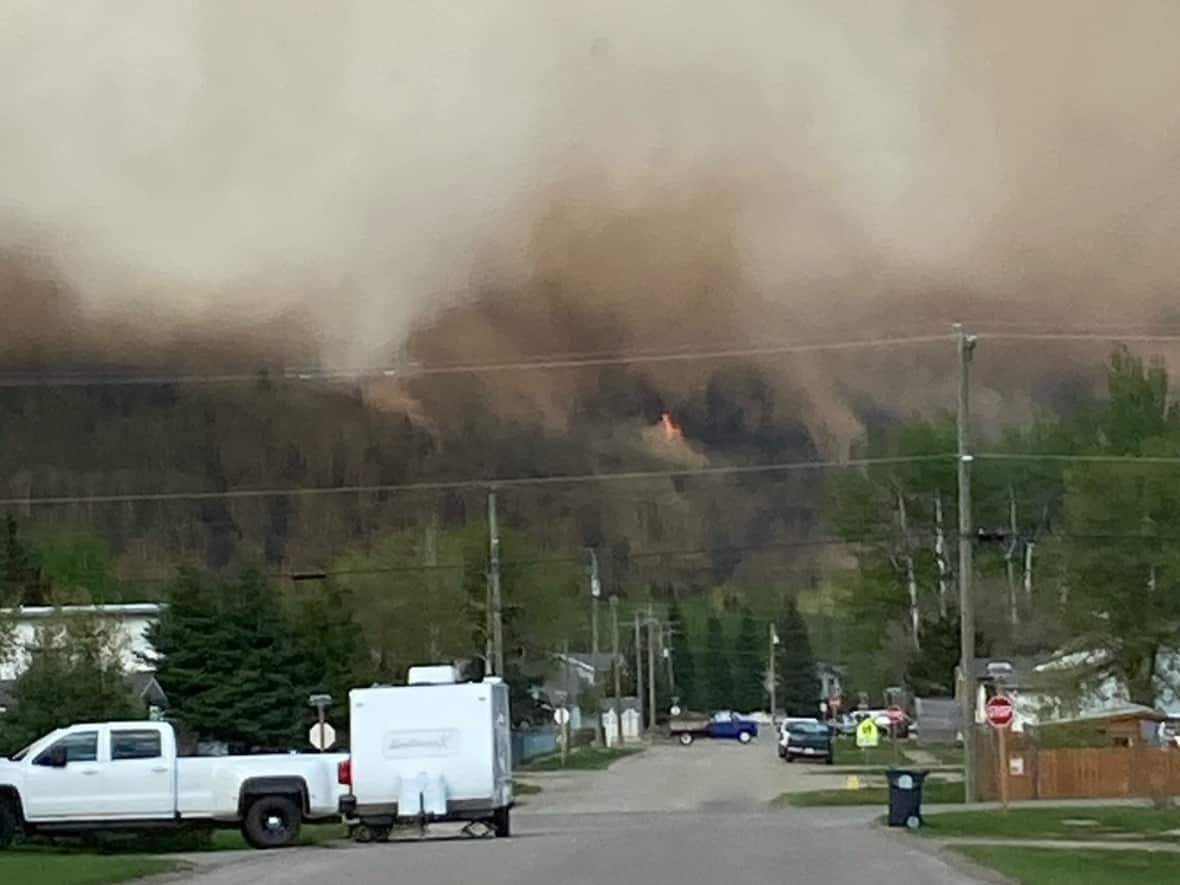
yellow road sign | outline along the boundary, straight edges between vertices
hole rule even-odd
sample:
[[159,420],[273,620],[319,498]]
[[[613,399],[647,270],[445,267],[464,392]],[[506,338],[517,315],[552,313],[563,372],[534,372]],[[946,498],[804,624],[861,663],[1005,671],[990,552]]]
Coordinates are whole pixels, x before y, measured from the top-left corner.
[[879,743],[879,729],[871,717],[866,717],[857,728],[856,736],[856,740],[858,748],[866,748],[877,747]]

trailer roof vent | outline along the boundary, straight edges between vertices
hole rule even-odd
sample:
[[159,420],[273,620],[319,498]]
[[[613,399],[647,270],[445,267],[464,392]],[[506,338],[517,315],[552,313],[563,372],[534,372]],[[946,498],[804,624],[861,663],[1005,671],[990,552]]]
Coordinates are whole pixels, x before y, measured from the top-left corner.
[[432,685],[455,684],[460,681],[458,669],[451,665],[432,665],[428,666],[417,666],[409,668],[408,675],[408,685]]

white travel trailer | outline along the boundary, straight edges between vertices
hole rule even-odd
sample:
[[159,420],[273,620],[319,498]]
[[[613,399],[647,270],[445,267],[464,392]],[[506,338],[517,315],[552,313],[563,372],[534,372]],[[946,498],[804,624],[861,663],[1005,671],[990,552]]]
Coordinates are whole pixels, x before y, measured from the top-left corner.
[[513,804],[510,717],[507,685],[495,677],[478,682],[460,682],[454,667],[411,667],[407,686],[353,689],[350,693],[351,758],[341,766],[341,779],[351,790],[341,800],[340,809],[345,818],[358,824],[365,838],[384,838],[395,825],[415,823],[422,827],[433,821],[481,822],[491,828],[499,838],[510,835],[510,810]]

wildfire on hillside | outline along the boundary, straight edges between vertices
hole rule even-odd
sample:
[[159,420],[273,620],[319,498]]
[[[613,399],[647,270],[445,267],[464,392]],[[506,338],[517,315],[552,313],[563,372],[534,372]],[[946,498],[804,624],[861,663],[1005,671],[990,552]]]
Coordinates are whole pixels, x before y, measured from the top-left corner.
[[660,425],[666,439],[671,442],[680,441],[684,440],[684,434],[682,429],[669,412],[663,412],[660,419]]

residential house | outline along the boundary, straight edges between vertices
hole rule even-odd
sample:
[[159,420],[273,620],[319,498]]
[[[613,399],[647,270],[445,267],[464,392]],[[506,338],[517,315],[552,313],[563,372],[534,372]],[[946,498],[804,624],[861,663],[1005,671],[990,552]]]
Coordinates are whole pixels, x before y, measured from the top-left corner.
[[161,606],[155,603],[132,604],[49,607],[26,607],[0,611],[5,622],[11,622],[15,649],[13,653],[0,662],[0,714],[5,713],[12,703],[12,695],[15,682],[28,666],[30,648],[36,643],[38,630],[58,618],[66,620],[86,616],[100,618],[112,628],[113,640],[127,679],[128,692],[151,711],[157,713],[167,706],[167,698],[156,679],[150,665],[142,657],[152,652],[146,631],[159,617]]

